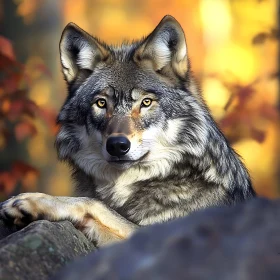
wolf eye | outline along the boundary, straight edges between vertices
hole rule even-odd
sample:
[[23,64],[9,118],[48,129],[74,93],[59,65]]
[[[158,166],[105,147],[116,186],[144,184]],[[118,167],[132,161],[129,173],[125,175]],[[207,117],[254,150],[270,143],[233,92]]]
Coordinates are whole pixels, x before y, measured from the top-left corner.
[[106,106],[106,100],[101,98],[102,99],[98,99],[96,102],[96,103],[99,108],[105,108]]
[[142,107],[149,107],[152,103],[152,99],[148,98],[144,98],[146,99],[143,99],[141,106]]

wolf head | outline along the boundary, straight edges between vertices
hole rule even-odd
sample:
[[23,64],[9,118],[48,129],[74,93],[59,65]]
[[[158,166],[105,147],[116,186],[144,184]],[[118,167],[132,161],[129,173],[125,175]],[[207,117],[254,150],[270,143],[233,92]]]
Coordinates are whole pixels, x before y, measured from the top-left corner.
[[59,157],[70,162],[91,176],[102,179],[109,178],[113,174],[119,174],[123,172],[129,172],[145,170],[147,176],[159,175],[163,176],[171,169],[173,164],[181,161],[183,156],[187,153],[192,156],[199,156],[204,153],[207,140],[208,129],[205,119],[207,112],[191,75],[186,42],[184,33],[179,23],[172,16],[165,16],[150,35],[139,41],[117,47],[104,44],[96,38],[91,36],[73,23],[68,24],[63,32],[60,44],[61,63],[65,79],[68,85],[69,94],[58,118],[61,128],[56,141]]

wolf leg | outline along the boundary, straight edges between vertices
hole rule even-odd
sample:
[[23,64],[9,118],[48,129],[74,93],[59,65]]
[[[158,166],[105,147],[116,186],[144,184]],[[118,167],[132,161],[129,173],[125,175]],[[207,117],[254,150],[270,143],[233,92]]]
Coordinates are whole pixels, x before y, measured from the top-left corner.
[[97,246],[101,246],[128,238],[138,227],[138,226],[130,222],[108,207],[100,201],[91,198],[83,197],[56,197],[41,193],[24,193],[11,198],[0,205],[0,216],[9,221],[12,221],[15,225],[23,226],[33,221],[43,219],[51,221],[55,221],[68,220],[72,222],[76,228],[83,232],[90,240],[96,242]]

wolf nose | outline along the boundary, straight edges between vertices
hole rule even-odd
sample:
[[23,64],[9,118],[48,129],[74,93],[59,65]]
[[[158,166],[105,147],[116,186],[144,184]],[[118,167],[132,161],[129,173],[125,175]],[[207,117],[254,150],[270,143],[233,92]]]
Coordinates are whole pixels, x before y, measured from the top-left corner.
[[124,155],[129,151],[130,147],[130,142],[126,137],[120,136],[112,136],[107,139],[106,147],[107,151],[110,155],[119,157]]

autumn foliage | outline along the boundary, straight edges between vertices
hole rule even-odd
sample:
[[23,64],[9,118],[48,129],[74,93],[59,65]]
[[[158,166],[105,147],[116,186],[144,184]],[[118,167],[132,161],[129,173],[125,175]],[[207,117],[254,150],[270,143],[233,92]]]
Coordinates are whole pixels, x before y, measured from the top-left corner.
[[264,142],[266,135],[266,131],[265,127],[261,128],[259,126],[260,123],[272,122],[276,122],[278,119],[278,115],[277,108],[273,106],[269,103],[264,101],[259,104],[258,106],[254,107],[251,106],[251,101],[253,96],[257,94],[257,92],[254,86],[257,81],[256,79],[255,81],[247,85],[242,85],[238,83],[230,83],[222,81],[226,88],[228,88],[231,94],[229,99],[224,107],[224,109],[226,112],[223,118],[219,122],[220,126],[225,134],[226,134],[227,138],[232,144],[241,140],[245,138],[251,138],[260,143]]
[[[37,131],[34,121],[35,118],[39,118],[48,125],[51,133],[56,133],[55,118],[56,113],[53,110],[45,108],[41,108],[34,103],[28,96],[28,88],[32,81],[28,75],[26,74],[24,65],[17,61],[11,42],[2,36],[0,36],[0,71],[1,75],[0,82],[0,154],[5,148],[9,140],[13,138],[17,140],[19,145],[24,145],[24,140],[35,135]],[[0,172],[0,194],[5,197],[11,194],[18,183],[24,186],[24,183],[27,176],[38,176],[39,173],[37,169],[22,161],[15,161],[9,169]],[[50,75],[44,65],[35,65],[34,71],[41,71],[47,75]]]

